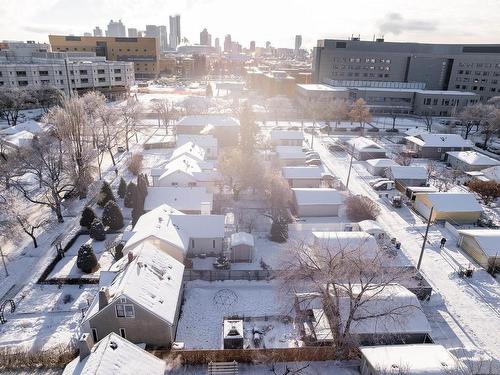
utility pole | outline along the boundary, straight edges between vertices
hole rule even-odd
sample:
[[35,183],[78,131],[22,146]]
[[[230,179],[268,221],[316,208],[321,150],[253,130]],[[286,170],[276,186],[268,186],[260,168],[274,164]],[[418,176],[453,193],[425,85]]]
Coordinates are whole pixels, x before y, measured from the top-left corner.
[[420,268],[424,252],[426,242],[427,242],[428,231],[430,226],[432,216],[433,212],[433,207],[431,207],[430,213],[428,219],[428,221],[425,234],[424,239],[422,246],[421,251],[418,262],[417,266],[417,270],[421,269]]
[[315,122],[313,119],[312,133],[311,148],[312,150],[314,145],[315,127]]
[[351,156],[350,161],[348,174],[346,184],[346,189],[348,188],[350,179],[351,172],[353,161],[354,150],[351,151]]
[[0,257],[1,255],[3,265],[5,270],[6,276],[10,276],[9,275],[6,265],[3,252],[1,246],[0,249]]

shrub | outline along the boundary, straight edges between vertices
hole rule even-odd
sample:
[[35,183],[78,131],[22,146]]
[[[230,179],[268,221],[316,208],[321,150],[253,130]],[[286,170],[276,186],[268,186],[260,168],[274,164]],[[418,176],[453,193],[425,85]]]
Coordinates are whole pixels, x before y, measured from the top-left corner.
[[82,215],[80,221],[80,226],[85,227],[89,229],[93,221],[96,217],[95,213],[91,207],[86,206],[82,211]]
[[124,244],[122,241],[115,246],[114,256],[115,262],[123,257],[123,252]]
[[101,190],[99,194],[99,198],[97,203],[100,207],[104,207],[110,200],[115,200],[115,198],[110,186],[105,180],[102,185]]
[[95,240],[98,241],[102,241],[105,239],[106,235],[103,223],[97,218],[95,218],[92,223],[90,229],[90,237]]
[[349,197],[345,200],[346,208],[346,214],[349,219],[355,222],[366,220],[375,220],[379,214],[380,210],[376,203],[366,196],[358,195]]
[[138,153],[134,153],[129,159],[128,161],[128,165],[127,166],[129,171],[134,175],[138,175],[140,172],[142,168],[142,164],[143,158],[142,154]]
[[91,244],[83,244],[78,251],[77,260],[77,266],[82,272],[87,273],[91,273],[95,268],[98,264],[97,259],[95,255]]
[[399,131],[399,129],[395,128],[392,128],[384,130],[387,132],[391,132],[398,133]]
[[124,199],[124,206],[128,208],[132,208],[136,205],[137,197],[137,186],[134,182],[130,182],[127,187],[126,193]]
[[123,199],[124,198],[126,193],[127,185],[123,177],[121,177],[118,189],[118,196]]
[[500,183],[493,181],[489,181],[471,180],[467,185],[470,190],[478,194],[484,202],[486,204],[488,204],[496,199],[500,196]]
[[142,209],[136,205],[132,210],[132,214],[131,212],[132,218],[132,226],[134,226],[142,215],[143,213],[143,209]]
[[119,207],[115,201],[109,201],[104,208],[102,216],[102,221],[103,225],[108,227],[113,230],[117,230],[123,227],[124,223],[123,216],[121,211]]
[[285,242],[288,238],[288,225],[285,220],[277,220],[272,222],[271,229],[271,241],[281,243]]

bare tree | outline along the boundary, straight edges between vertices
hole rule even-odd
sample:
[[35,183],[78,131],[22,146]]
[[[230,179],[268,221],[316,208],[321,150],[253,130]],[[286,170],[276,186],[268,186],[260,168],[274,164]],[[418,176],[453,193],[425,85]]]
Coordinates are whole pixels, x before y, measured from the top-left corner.
[[136,139],[136,143],[138,142],[137,133],[137,129],[136,127],[139,120],[142,109],[140,102],[133,98],[128,98],[125,105],[120,106],[119,110],[121,119],[121,127],[123,131],[123,135],[125,139],[125,144],[127,152],[130,151],[129,142],[132,136],[135,135]]
[[323,315],[331,328],[333,343],[341,358],[345,358],[357,344],[355,335],[350,330],[357,324],[370,319],[377,320],[378,324],[402,323],[418,306],[408,302],[393,303],[394,284],[402,282],[412,275],[405,269],[394,266],[393,262],[382,249],[378,248],[367,252],[362,243],[358,246],[337,241],[331,241],[309,245],[300,241],[292,242],[282,267],[281,279],[285,293],[293,293],[297,295],[297,307],[303,311],[311,308],[319,302],[323,307]]
[[42,86],[35,88],[31,89],[31,96],[37,105],[41,107],[44,113],[47,113],[50,108],[61,103],[63,99],[63,94],[60,90],[53,86]]
[[498,135],[500,132],[500,110],[492,105],[487,105],[486,108],[487,114],[484,120],[479,124],[482,130],[482,134],[484,134],[484,139],[483,148],[486,148],[490,139],[495,135]]
[[473,105],[465,107],[459,114],[459,118],[461,122],[462,126],[464,130],[464,137],[466,140],[474,127],[479,128],[487,117],[489,112],[491,111],[491,107],[485,105],[481,103],[478,103]]
[[26,108],[33,103],[33,99],[29,90],[17,88],[8,88],[10,89],[0,90],[0,118],[6,120],[9,126],[16,126],[20,118],[25,117],[21,115],[21,110]]
[[369,122],[372,118],[370,111],[364,99],[358,98],[354,103],[349,113],[349,116],[351,120],[360,124],[362,131],[364,131],[364,125]]
[[432,107],[430,109],[423,112],[420,117],[421,119],[424,123],[428,132],[431,132],[433,123]]
[[113,149],[117,144],[117,139],[119,131],[118,124],[119,118],[119,114],[116,109],[105,105],[100,107],[97,113],[98,123],[100,130],[100,137],[101,145],[97,145],[105,148],[109,155],[112,162],[113,166],[116,166],[116,162],[113,153]]
[[367,196],[359,195],[352,195],[345,199],[346,213],[347,217],[351,220],[357,222],[365,220],[375,220],[380,213],[380,209],[376,203]]
[[151,109],[157,114],[158,118],[158,126],[161,126],[162,122],[165,127],[167,133],[168,131],[168,127],[170,123],[171,117],[171,113],[170,102],[166,99],[159,99],[154,101],[151,105]]
[[399,164],[403,166],[408,166],[412,164],[413,158],[407,154],[405,153],[399,152],[396,156],[395,161]]
[[349,111],[349,105],[346,101],[342,100],[335,100],[330,107],[331,109],[330,113],[331,115],[331,120],[335,122],[335,127],[339,127],[338,126],[342,120],[344,120],[348,117]]
[[428,161],[427,168],[429,179],[436,188],[440,191],[447,191],[455,185],[459,176],[463,173],[458,170],[454,169],[443,168],[438,162],[434,161]]
[[275,96],[270,98],[266,99],[265,106],[269,113],[271,113],[275,121],[275,124],[278,125],[278,121],[289,108],[291,107],[290,100],[284,96]]

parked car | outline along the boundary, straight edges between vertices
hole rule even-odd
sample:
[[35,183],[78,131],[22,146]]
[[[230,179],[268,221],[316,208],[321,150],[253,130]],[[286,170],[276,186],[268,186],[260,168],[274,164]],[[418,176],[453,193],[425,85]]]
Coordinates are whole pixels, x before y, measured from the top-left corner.
[[316,157],[317,158],[319,157],[319,153],[315,151],[308,151],[305,153],[308,158],[312,156]]
[[343,151],[344,149],[341,145],[337,143],[333,143],[328,146],[329,151],[332,152],[339,151]]
[[387,178],[379,178],[369,181],[369,185],[373,187],[376,184],[380,182],[387,181],[391,181]]
[[125,147],[123,146],[118,146],[117,148],[117,152],[121,153],[125,152]]
[[308,166],[321,166],[322,164],[321,159],[317,158],[313,158],[315,159],[310,159],[306,160],[305,164]]
[[369,132],[378,132],[380,131],[379,128],[370,128],[366,131]]
[[487,151],[497,154],[497,155],[500,154],[500,144],[496,143],[492,143],[487,147]]
[[373,185],[373,189],[376,191],[385,191],[394,189],[395,185],[395,182],[390,180],[385,180],[387,181],[382,181],[377,183]]

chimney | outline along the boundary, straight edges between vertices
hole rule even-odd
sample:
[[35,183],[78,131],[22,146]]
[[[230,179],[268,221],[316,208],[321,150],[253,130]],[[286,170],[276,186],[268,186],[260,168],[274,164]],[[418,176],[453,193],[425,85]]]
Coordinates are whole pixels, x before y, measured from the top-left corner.
[[94,342],[92,336],[88,333],[84,333],[80,336],[78,344],[79,350],[79,360],[81,361],[90,355],[91,350],[94,344]]
[[134,257],[134,255],[132,251],[131,251],[127,254],[128,258],[128,262],[129,264],[133,261]]
[[99,291],[99,311],[100,311],[105,307],[108,305],[109,297],[109,292],[107,287],[102,287]]
[[201,202],[201,204],[200,211],[201,215],[210,215],[211,213],[211,202]]

